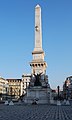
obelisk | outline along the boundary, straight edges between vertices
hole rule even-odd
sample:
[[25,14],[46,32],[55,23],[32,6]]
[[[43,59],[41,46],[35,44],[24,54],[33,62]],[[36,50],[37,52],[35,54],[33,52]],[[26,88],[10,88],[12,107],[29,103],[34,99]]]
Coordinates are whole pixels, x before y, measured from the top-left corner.
[[31,61],[30,65],[32,69],[32,74],[37,73],[43,72],[45,75],[47,65],[45,61],[44,60],[44,52],[42,48],[42,31],[41,18],[41,8],[38,4],[35,8],[35,42],[34,51],[32,52],[33,58],[32,63]]
[[47,86],[49,86],[48,81],[48,76],[46,74],[46,69],[47,65],[45,61],[44,60],[44,52],[42,48],[42,34],[41,19],[41,8],[38,4],[35,8],[35,42],[34,51],[32,52],[33,58],[32,62],[30,62],[31,70],[32,70],[31,73],[30,83],[28,88],[27,89],[27,95],[25,99],[25,103],[38,104],[48,104],[49,102],[50,96],[49,98],[50,94],[49,91],[50,91],[49,87]]
[[41,8],[38,4],[35,8],[35,46],[34,51],[42,51],[42,32],[41,19]]

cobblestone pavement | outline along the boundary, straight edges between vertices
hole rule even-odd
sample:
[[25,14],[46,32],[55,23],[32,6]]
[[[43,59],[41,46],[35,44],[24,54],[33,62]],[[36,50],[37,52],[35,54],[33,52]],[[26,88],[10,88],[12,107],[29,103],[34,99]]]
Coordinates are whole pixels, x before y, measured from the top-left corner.
[[18,105],[10,106],[0,105],[0,120],[72,120],[72,106],[57,106],[43,105]]

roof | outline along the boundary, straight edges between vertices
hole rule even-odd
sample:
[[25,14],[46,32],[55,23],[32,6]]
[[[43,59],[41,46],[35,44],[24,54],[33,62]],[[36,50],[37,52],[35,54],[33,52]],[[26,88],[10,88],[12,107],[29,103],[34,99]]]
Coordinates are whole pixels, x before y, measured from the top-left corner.
[[13,79],[15,78],[11,78],[9,79],[5,79],[7,80],[11,80],[9,81],[14,80],[19,80],[17,81],[21,80],[20,81],[23,79],[15,79],[17,78]]

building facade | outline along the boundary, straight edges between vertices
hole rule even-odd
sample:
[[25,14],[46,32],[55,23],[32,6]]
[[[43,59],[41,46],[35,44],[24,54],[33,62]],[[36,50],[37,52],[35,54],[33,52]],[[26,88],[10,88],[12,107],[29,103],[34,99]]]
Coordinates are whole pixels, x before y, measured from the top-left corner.
[[21,95],[25,95],[27,91],[26,90],[28,86],[29,88],[31,78],[31,74],[23,74],[22,77],[22,82],[21,87],[22,85],[21,90]]
[[0,101],[7,99],[6,98],[7,93],[8,95],[9,84],[8,86],[8,81],[5,79],[1,77],[0,78]]
[[63,94],[64,98],[69,99],[67,98],[72,99],[72,76],[68,76],[70,77],[67,77],[63,85]]
[[11,97],[15,99],[19,99],[21,95],[21,85],[22,79],[7,79],[9,86],[8,95]]

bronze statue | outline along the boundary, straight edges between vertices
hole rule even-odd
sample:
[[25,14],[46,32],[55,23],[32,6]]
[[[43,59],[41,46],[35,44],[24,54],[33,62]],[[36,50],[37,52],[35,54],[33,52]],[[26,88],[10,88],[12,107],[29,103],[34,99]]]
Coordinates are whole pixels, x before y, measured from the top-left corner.
[[42,73],[36,75],[34,72],[35,79],[36,79],[34,83],[34,86],[41,86],[42,85],[40,81],[40,78]]

